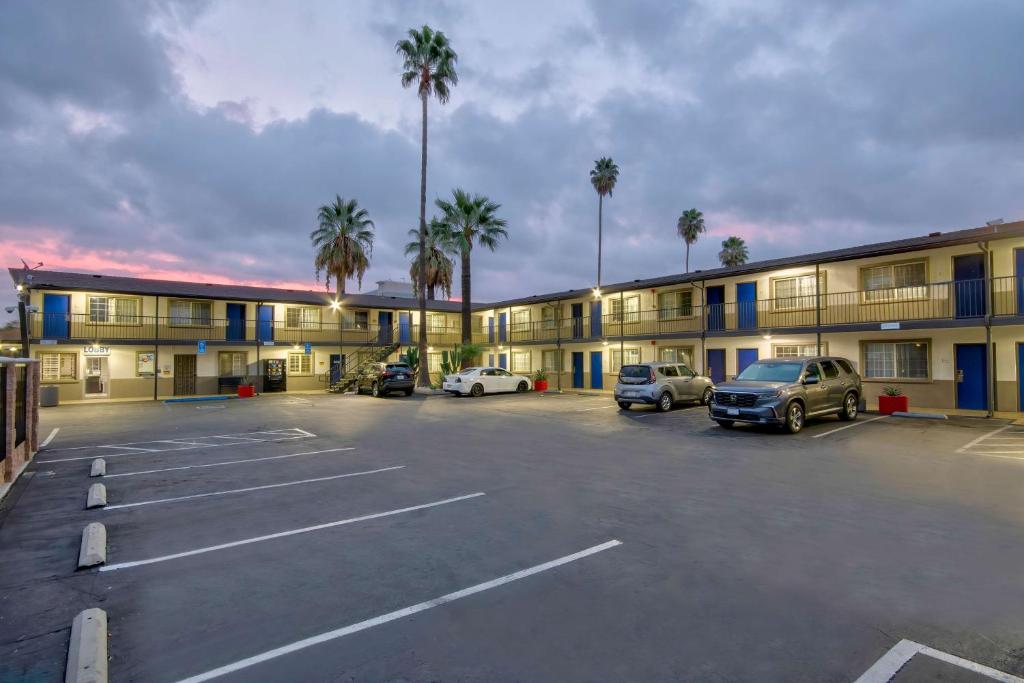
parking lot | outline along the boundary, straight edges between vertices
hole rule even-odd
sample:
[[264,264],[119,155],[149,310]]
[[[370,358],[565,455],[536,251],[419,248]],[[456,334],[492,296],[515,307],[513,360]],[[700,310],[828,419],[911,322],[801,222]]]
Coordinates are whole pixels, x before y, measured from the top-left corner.
[[[9,496],[0,519],[0,681],[62,681],[71,621],[80,610],[98,606],[108,613],[111,681],[899,681],[1021,681],[1024,661],[1024,426],[983,419],[915,420],[864,415],[854,424],[824,418],[795,436],[757,427],[718,428],[701,407],[620,412],[607,396],[519,394],[474,399],[445,397],[273,396],[215,403],[77,405],[44,410],[41,435],[60,430]],[[107,526],[108,558],[100,568],[75,570],[83,525],[95,520]],[[107,506],[85,510],[87,489],[98,480],[107,486]],[[104,478],[88,477],[96,456],[108,463]]]

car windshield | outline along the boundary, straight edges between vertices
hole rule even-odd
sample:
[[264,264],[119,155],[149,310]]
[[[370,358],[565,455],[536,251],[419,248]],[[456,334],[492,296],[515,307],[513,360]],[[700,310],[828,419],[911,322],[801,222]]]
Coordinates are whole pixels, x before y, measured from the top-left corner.
[[647,379],[650,375],[650,370],[647,366],[637,365],[626,365],[621,370],[621,376],[625,378],[642,378]]
[[735,379],[740,380],[760,381],[793,383],[797,381],[803,364],[796,362],[755,362],[744,369]]
[[481,368],[471,367],[470,368],[466,368],[457,373],[457,374],[462,375],[468,375],[473,373],[479,370]]
[[410,366],[404,364],[388,364],[385,368],[389,370],[402,371],[410,372],[411,370]]

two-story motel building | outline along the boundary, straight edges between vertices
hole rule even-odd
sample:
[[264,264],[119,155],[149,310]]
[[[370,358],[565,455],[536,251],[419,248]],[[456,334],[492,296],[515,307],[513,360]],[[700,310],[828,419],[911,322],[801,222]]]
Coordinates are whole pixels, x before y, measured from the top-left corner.
[[[899,386],[917,408],[1024,411],[1024,221],[991,226],[609,285],[596,292],[590,288],[530,296],[474,307],[472,340],[484,347],[482,362],[524,373],[545,369],[554,388],[594,390],[611,389],[620,365],[657,359],[685,362],[719,382],[758,358],[826,354],[842,355],[853,361],[864,379],[865,399],[871,405],[885,386]],[[14,281],[30,289],[30,301],[40,311],[32,315],[31,352],[43,361],[44,382],[60,385],[62,399],[144,397],[216,393],[243,375],[258,377],[262,358],[285,359],[289,390],[323,388],[338,353],[354,358],[362,346],[394,341],[394,358],[417,339],[419,320],[413,298],[344,295],[338,308],[332,295],[276,289],[185,283],[34,270],[28,283],[22,270],[11,270]],[[431,302],[427,321],[431,372],[438,372],[439,352],[459,342],[459,302]]]

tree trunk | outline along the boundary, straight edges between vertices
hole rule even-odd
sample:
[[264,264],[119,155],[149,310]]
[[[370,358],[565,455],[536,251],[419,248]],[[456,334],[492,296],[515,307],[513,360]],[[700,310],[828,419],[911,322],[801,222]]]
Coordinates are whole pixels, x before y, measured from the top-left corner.
[[600,290],[601,278],[602,253],[603,231],[603,195],[599,193],[599,229],[598,252],[597,279],[597,289]]
[[467,241],[466,247],[461,254],[461,285],[462,289],[461,326],[461,340],[463,345],[471,343],[472,340],[471,335],[472,330],[471,325],[471,250],[472,244]]
[[419,324],[418,345],[420,364],[416,386],[421,387],[430,387],[426,317],[426,284],[422,266],[425,262],[426,244],[426,222],[425,217],[426,205],[427,143],[428,134],[427,113],[427,92],[421,92],[422,112],[421,161],[420,211],[419,248],[419,264],[421,269],[417,291],[419,314]]
[[685,272],[688,273],[689,271],[688,260],[690,248],[690,246],[689,242],[686,242],[685,245],[686,252],[685,261]]
[[430,284],[427,290],[427,299],[430,301],[434,301],[436,298],[436,289],[434,285]]

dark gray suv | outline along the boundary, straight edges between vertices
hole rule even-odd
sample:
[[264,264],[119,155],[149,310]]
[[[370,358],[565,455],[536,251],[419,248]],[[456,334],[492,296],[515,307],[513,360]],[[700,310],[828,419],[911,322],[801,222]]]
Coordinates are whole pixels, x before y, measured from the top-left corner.
[[754,362],[732,380],[716,386],[709,408],[710,417],[724,428],[731,428],[735,422],[779,425],[791,433],[800,432],[807,418],[835,414],[842,420],[856,420],[862,390],[861,378],[847,359],[838,357],[815,357],[813,358],[767,359]]

